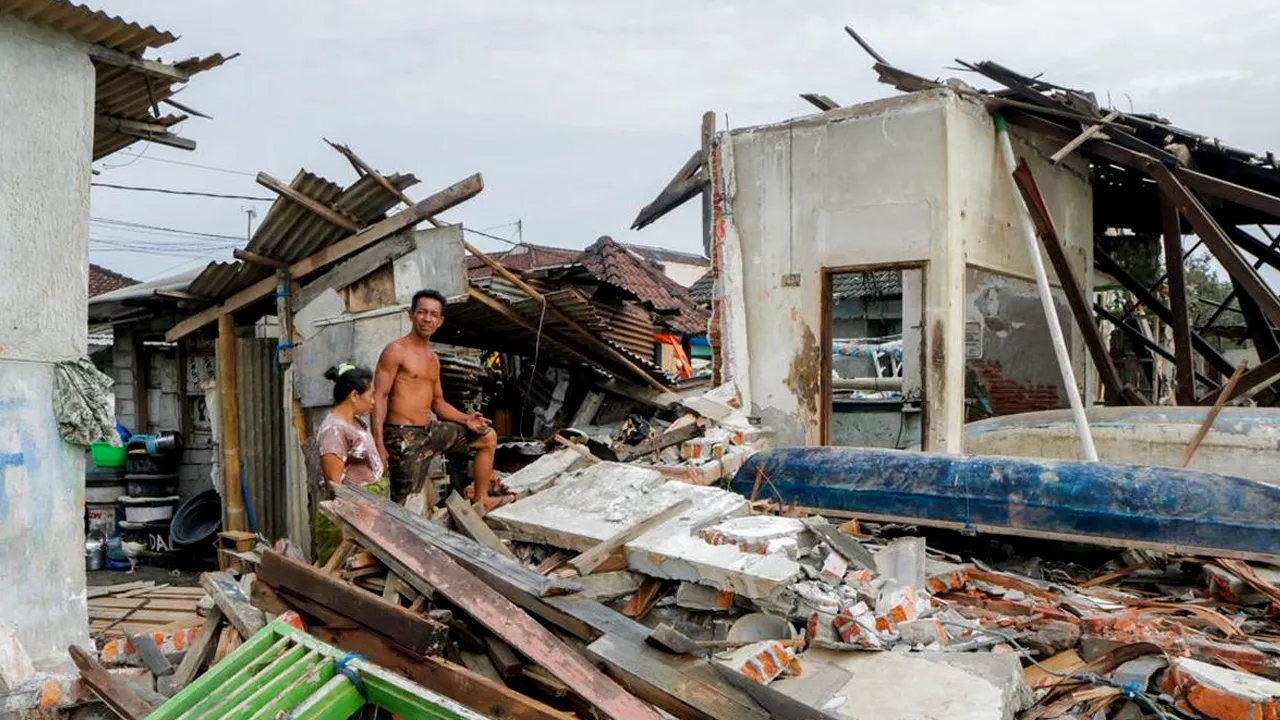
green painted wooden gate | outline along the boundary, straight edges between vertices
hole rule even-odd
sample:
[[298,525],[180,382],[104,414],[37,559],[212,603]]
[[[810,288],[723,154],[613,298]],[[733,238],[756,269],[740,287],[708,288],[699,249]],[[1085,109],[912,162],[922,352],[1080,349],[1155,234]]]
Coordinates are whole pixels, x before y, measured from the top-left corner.
[[487,720],[485,716],[380,667],[320,641],[277,619],[150,715],[147,720],[196,720],[293,718],[299,720],[338,720],[349,718],[370,703],[403,717],[427,720]]

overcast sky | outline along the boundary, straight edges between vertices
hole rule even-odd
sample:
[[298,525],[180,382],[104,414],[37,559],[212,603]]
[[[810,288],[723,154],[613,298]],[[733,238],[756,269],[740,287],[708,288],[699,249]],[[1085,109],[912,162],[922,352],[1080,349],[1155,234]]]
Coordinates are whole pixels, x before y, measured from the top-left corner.
[[[346,186],[355,173],[321,138],[343,142],[384,172],[413,172],[422,182],[408,193],[419,199],[474,172],[484,173],[485,191],[445,217],[514,240],[519,219],[527,242],[581,248],[605,233],[619,240],[701,252],[700,211],[695,202],[637,234],[627,229],[639,208],[649,201],[696,147],[701,113],[715,110],[722,128],[778,121],[813,111],[797,94],[821,92],[847,105],[897,93],[875,81],[870,59],[841,30],[851,23],[890,63],[928,77],[956,75],[985,88],[986,80],[947,69],[955,59],[995,60],[1018,71],[1110,96],[1120,109],[1159,113],[1181,125],[1253,151],[1280,148],[1276,100],[1280,17],[1269,0],[1179,0],[967,2],[794,2],[795,13],[780,2],[605,2],[470,0],[351,2],[283,0],[86,0],[92,7],[171,31],[182,39],[157,54],[167,62],[215,52],[242,56],[193,80],[177,99],[213,117],[189,119],[179,131],[200,144],[194,153],[140,143],[95,164],[97,182],[266,197],[251,177],[260,169],[287,182],[302,167]],[[229,257],[228,240],[174,236],[118,226],[117,221],[243,238],[250,206],[264,214],[266,202],[183,197],[93,188],[92,261],[144,280]],[[499,240],[478,239],[483,249],[502,249]]]

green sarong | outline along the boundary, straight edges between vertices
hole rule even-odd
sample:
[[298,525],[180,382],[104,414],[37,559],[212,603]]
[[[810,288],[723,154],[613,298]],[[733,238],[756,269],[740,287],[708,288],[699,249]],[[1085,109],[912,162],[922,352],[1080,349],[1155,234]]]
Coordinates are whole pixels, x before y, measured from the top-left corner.
[[[315,538],[314,543],[316,550],[317,562],[321,565],[326,563],[341,542],[343,535],[341,529],[322,513],[318,512],[315,523]],[[363,490],[376,495],[387,497],[390,484],[388,475],[384,475],[381,480],[371,485],[359,486]]]

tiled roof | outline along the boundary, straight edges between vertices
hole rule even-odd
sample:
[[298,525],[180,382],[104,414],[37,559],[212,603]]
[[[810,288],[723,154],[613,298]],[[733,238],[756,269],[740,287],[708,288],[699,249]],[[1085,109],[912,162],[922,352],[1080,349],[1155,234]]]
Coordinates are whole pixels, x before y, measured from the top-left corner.
[[691,300],[698,305],[708,305],[711,303],[713,296],[715,276],[709,271],[691,285],[688,290]]
[[600,281],[628,292],[663,315],[665,323],[678,331],[693,334],[705,332],[708,315],[693,302],[688,290],[669,278],[649,261],[604,235],[594,244],[582,252],[575,262]]
[[88,294],[90,298],[112,291],[137,284],[139,281],[95,264],[90,264],[88,286]]
[[[486,254],[507,268],[517,271],[535,270],[572,263],[582,251],[523,243],[510,250]],[[478,258],[468,255],[466,259],[466,268],[469,279],[479,279],[492,276],[492,271]]]
[[902,295],[901,271],[895,270],[842,273],[832,277],[832,296],[835,300],[858,297],[893,297]]

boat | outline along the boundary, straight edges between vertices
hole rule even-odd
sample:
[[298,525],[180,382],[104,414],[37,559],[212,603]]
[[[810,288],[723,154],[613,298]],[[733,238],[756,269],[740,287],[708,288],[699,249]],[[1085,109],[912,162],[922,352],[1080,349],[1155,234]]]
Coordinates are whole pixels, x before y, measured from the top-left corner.
[[[1086,412],[1100,461],[1109,463],[1181,467],[1184,452],[1207,416],[1209,407],[1091,407]],[[1189,468],[1280,485],[1280,408],[1227,408],[1222,410],[1191,461]],[[1084,460],[1072,414],[1067,409],[1002,416],[967,424],[963,450],[965,454]]]
[[816,447],[772,449],[756,453],[743,464],[730,484],[734,491],[749,496],[761,476],[785,503],[819,513],[951,528],[971,533],[984,532],[1147,549],[1164,552],[1231,557],[1277,562],[1280,549],[1280,487],[1240,477],[1163,467],[993,456],[959,456],[879,449]]

